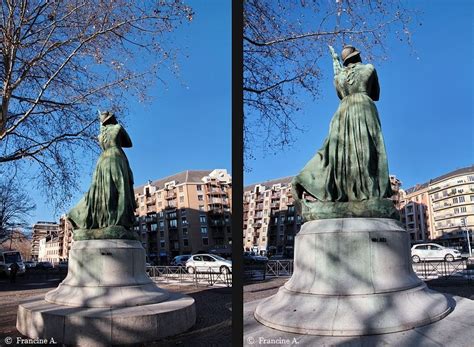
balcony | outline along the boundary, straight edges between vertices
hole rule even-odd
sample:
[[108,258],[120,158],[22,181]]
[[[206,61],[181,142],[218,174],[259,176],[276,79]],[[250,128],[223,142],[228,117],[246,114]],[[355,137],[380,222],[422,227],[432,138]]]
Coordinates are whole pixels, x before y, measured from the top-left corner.
[[222,227],[226,225],[225,220],[209,220],[209,225],[212,227]]
[[170,191],[165,195],[165,198],[166,200],[175,199],[177,195],[176,192]]
[[154,204],[156,203],[156,197],[154,196],[150,196],[152,197],[147,197],[145,202],[146,202],[147,205]]
[[226,193],[221,189],[217,189],[213,188],[209,190],[208,190],[206,194],[209,195],[222,195]]

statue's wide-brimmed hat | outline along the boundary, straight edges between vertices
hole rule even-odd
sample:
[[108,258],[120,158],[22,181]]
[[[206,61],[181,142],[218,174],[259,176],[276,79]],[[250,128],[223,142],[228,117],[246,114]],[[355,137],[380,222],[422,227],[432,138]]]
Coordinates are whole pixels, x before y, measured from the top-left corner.
[[99,112],[100,114],[100,122],[103,124],[112,118],[116,118],[115,117],[114,113],[107,111],[103,111],[105,112]]
[[357,50],[354,46],[350,45],[345,45],[341,53],[341,57],[343,61],[343,64],[346,65],[346,61],[351,58],[357,55],[360,55],[360,51]]

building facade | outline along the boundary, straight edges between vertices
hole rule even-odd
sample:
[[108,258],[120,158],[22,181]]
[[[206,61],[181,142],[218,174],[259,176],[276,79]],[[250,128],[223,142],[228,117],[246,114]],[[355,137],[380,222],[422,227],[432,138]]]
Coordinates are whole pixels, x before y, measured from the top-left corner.
[[464,247],[466,242],[466,232],[474,229],[474,166],[458,169],[424,183],[400,192],[402,222],[406,225],[407,230],[412,233],[412,242],[424,241],[429,239],[438,241],[446,245]]
[[59,233],[58,237],[61,243],[60,252],[59,257],[60,255],[60,260],[68,260],[70,251],[73,241],[73,231],[72,224],[66,219],[66,215],[61,215],[59,223]]
[[39,221],[33,225],[32,231],[31,254],[31,259],[37,261],[38,261],[39,257],[40,240],[48,236],[53,237],[57,237],[59,233],[59,225],[55,222],[51,222]]
[[263,182],[245,187],[243,201],[243,239],[244,251],[249,251],[264,255],[271,255],[282,254],[292,258],[294,250],[294,238],[301,227],[302,221],[301,216],[295,211],[294,201],[291,190],[291,181],[293,177],[286,177],[284,178]]
[[431,233],[431,227],[429,217],[429,208],[428,183],[416,186],[406,190],[400,189],[399,192],[398,207],[400,214],[400,220],[405,226],[407,231],[410,235],[410,239],[411,243],[422,242],[432,238]]
[[468,167],[453,171],[430,181],[428,192],[429,196],[429,221],[433,227],[432,230],[432,239],[447,240],[454,244],[460,244],[465,237],[466,231],[474,229],[474,165]]
[[62,252],[62,240],[57,236],[53,236],[47,235],[49,236],[44,237],[39,240],[38,261],[48,261],[54,264],[56,264],[63,260],[61,256]]
[[231,228],[231,212],[232,190],[231,176],[223,169],[197,171],[193,170],[188,170],[135,188],[135,196],[137,204],[136,219],[134,229],[141,237],[142,243],[147,253],[149,263],[165,264],[176,255],[195,253],[199,251],[211,252],[230,256],[232,239]]

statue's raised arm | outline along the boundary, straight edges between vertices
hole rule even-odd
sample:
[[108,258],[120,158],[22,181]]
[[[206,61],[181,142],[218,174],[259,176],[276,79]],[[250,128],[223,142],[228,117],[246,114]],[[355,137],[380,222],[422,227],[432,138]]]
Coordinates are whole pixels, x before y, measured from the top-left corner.
[[343,68],[339,59],[339,57],[332,46],[330,45],[328,45],[333,61],[334,75],[338,75]]

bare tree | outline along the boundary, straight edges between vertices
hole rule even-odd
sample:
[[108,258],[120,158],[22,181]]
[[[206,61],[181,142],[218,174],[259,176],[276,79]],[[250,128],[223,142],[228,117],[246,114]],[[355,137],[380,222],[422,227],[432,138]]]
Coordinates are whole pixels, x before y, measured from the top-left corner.
[[31,201],[27,193],[12,179],[0,182],[0,244],[7,240],[10,240],[10,247],[13,240],[25,241],[26,237],[25,233],[20,230],[29,228],[28,218],[31,216],[31,212],[35,210],[36,206]]
[[244,147],[246,161],[254,157],[254,148],[259,147],[269,151],[281,150],[293,142],[295,133],[299,128],[294,119],[295,113],[301,110],[301,95],[306,94],[316,98],[320,92],[319,83],[324,77],[320,63],[331,64],[328,45],[341,47],[345,44],[352,44],[363,51],[364,58],[370,61],[387,58],[388,52],[384,43],[393,35],[401,41],[410,42],[411,35],[409,27],[415,13],[403,7],[399,0],[344,0],[322,1],[288,0],[245,0],[244,8]]
[[191,21],[193,11],[180,0],[163,0],[149,1],[115,0],[102,1],[84,0],[51,1],[37,0],[4,0],[0,8],[0,37],[1,51],[0,68],[2,81],[1,92],[0,129],[0,163],[4,172],[9,170],[12,164],[16,166],[29,163],[40,170],[35,177],[48,196],[60,196],[60,200],[67,199],[77,177],[77,155],[82,156],[97,147],[95,142],[97,109],[110,108],[121,113],[127,110],[127,96],[146,98],[148,86],[156,82],[160,69],[166,68],[172,70],[177,68],[175,57],[178,51],[173,48],[168,34],[184,21]]

